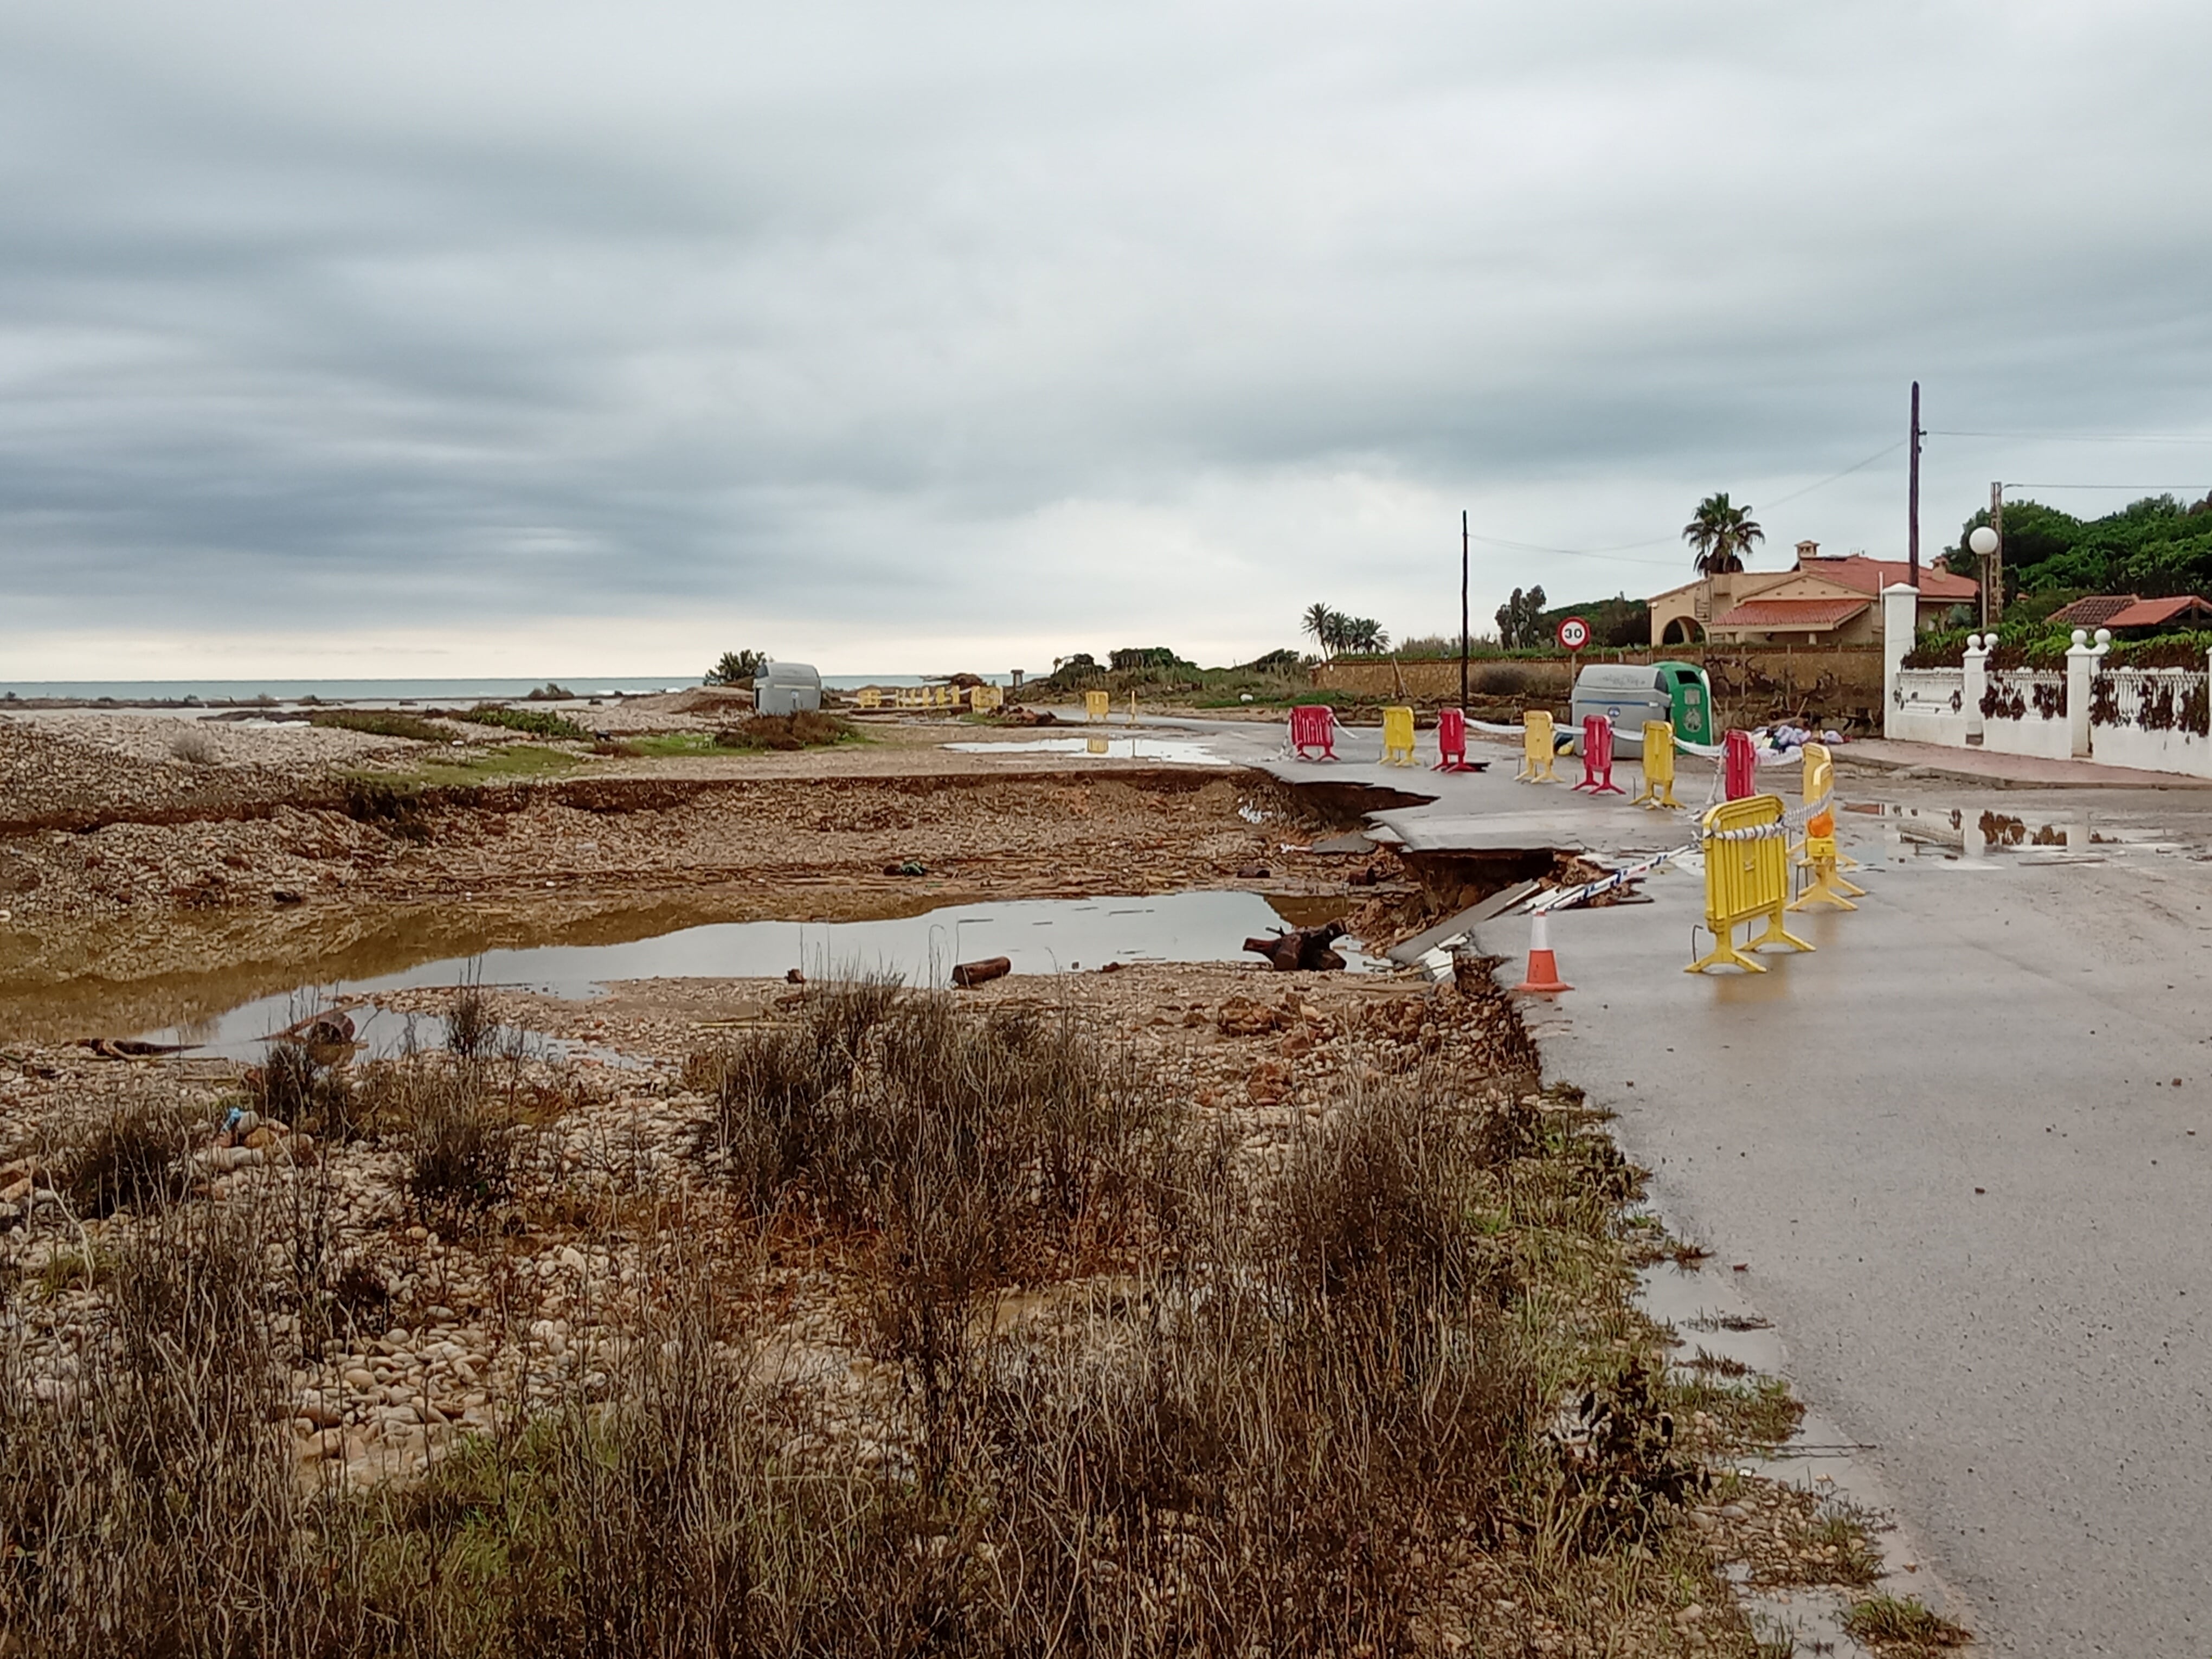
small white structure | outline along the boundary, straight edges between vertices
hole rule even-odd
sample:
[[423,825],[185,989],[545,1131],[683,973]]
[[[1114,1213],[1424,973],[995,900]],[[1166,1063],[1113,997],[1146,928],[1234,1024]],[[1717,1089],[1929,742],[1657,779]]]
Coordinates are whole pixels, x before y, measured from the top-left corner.
[[822,705],[821,678],[814,667],[808,665],[780,661],[769,663],[754,682],[756,713],[767,715],[788,715],[803,711],[818,711]]

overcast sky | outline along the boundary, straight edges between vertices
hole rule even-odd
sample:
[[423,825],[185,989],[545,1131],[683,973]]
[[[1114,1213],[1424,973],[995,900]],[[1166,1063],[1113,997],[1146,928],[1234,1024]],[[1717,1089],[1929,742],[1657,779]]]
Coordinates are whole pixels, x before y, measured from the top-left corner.
[[[1456,629],[1460,510],[1474,514],[1478,627],[1512,586],[1540,581],[1554,599],[1656,592],[1688,574],[1678,529],[1711,489],[1753,504],[1778,564],[1797,538],[1903,556],[1907,383],[1936,431],[2212,437],[2212,8],[2193,3],[691,3],[685,0],[17,3],[0,7],[0,678],[696,672],[725,646],[751,645],[838,672],[1041,669],[1062,653],[1161,642],[1213,662],[1295,641],[1298,613],[1320,599],[1407,635]],[[1936,436],[1927,452],[1923,546],[1942,548],[1993,480],[2212,488],[2212,444]],[[2094,514],[2126,493],[2045,491],[2044,500]]]

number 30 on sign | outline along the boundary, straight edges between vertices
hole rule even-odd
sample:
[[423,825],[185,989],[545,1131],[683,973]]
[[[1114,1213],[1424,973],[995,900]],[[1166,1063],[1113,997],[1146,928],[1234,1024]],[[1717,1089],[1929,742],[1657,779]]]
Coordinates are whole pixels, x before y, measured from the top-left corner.
[[1559,644],[1568,652],[1578,652],[1589,643],[1590,629],[1586,620],[1577,616],[1571,616],[1561,620],[1557,627],[1556,635]]

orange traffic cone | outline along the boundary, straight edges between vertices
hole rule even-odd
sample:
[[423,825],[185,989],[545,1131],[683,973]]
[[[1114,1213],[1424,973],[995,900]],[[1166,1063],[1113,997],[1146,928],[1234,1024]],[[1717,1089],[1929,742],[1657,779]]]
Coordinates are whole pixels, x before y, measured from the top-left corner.
[[1553,952],[1549,945],[1547,913],[1540,909],[1533,913],[1528,973],[1522,982],[1512,988],[1515,994],[1548,994],[1568,991],[1575,988],[1560,979]]

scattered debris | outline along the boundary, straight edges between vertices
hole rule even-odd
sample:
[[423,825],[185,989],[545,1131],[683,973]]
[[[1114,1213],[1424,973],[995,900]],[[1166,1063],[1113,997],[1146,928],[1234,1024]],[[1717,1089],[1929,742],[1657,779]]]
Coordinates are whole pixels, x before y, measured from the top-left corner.
[[957,965],[951,971],[951,980],[953,986],[963,988],[972,988],[1006,975],[1012,971],[1011,958],[1002,956]]
[[1289,930],[1272,939],[1247,938],[1243,949],[1266,957],[1276,971],[1337,971],[1346,968],[1344,957],[1332,948],[1335,940],[1346,935],[1347,930],[1342,922],[1334,921],[1319,927]]

